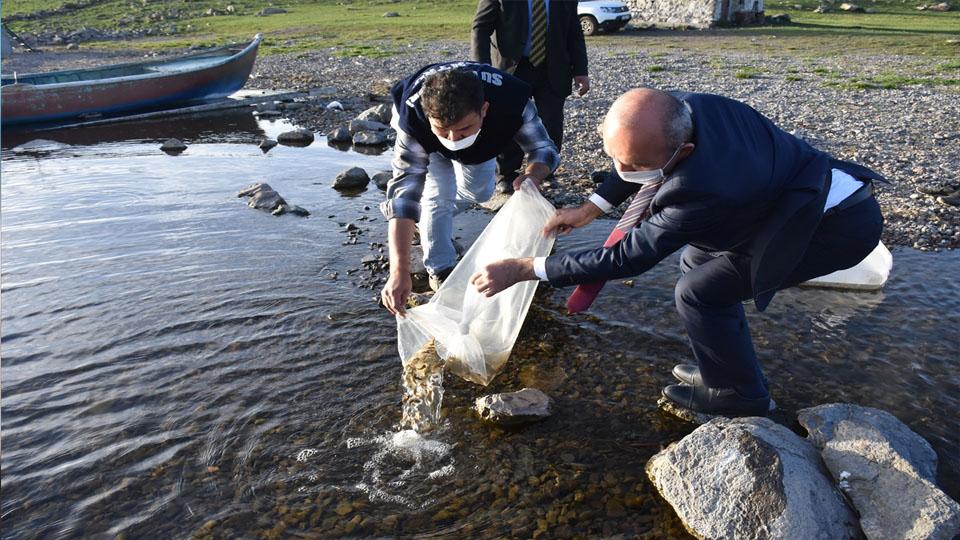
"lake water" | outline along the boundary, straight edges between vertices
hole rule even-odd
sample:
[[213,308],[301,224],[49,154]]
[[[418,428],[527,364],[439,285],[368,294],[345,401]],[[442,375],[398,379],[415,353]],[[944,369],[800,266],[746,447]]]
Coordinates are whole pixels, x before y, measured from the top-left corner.
[[[676,256],[629,285],[610,283],[588,316],[567,317],[561,308],[569,291],[541,287],[509,363],[488,389],[447,377],[441,428],[424,436],[399,429],[401,385],[394,321],[375,301],[374,277],[359,264],[385,240],[385,222],[376,207],[384,195],[375,188],[347,197],[328,187],[337,172],[354,164],[373,172],[389,168],[389,157],[331,150],[321,139],[306,148],[278,147],[263,155],[255,143],[290,127],[231,113],[201,120],[134,124],[40,135],[69,145],[52,151],[19,153],[10,149],[27,138],[4,134],[2,161],[1,325],[3,538],[96,536],[257,538],[353,536],[684,536],[681,526],[644,477],[643,466],[651,455],[693,428],[658,412],[654,402],[673,365],[690,357],[673,305]],[[896,248],[894,274],[882,293],[786,290],[762,316],[748,309],[758,351],[784,415],[807,406],[840,400],[887,409],[929,440],[940,456],[939,481],[954,498],[960,496],[959,352],[960,348],[960,252],[926,253]],[[469,411],[476,396],[527,386],[540,387],[557,401],[554,418],[511,432],[485,426]],[[272,215],[248,208],[235,193],[253,182],[267,182],[289,201],[312,212],[308,218]],[[558,241],[558,249],[598,245],[613,223],[601,222]],[[464,243],[476,236],[490,215],[475,210],[458,222]],[[166,137],[179,137],[191,145],[181,156],[165,156],[157,147]],[[357,245],[345,245],[347,221],[363,229]]]

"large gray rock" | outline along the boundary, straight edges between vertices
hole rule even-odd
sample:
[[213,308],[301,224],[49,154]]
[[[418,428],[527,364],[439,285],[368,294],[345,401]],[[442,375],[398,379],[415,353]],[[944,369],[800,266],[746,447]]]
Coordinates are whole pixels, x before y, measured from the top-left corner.
[[868,539],[949,539],[960,533],[960,506],[935,485],[937,456],[927,442],[892,415],[882,410],[850,404],[827,404],[798,411],[799,422],[809,431],[809,440],[822,451],[823,460],[832,475],[849,497],[860,515],[860,525]]
[[266,183],[255,183],[237,193],[237,197],[249,197],[248,204],[249,207],[267,211],[274,215],[280,215],[289,213],[300,216],[305,216],[310,215],[308,211],[298,206],[290,204]]
[[69,145],[51,140],[39,139],[35,139],[27,142],[12,149],[13,152],[18,153],[39,153],[59,151],[69,147]]
[[691,434],[652,457],[646,467],[646,472],[663,497],[670,503],[689,531],[698,538],[776,539],[851,539],[858,535],[855,517],[845,503],[842,495],[824,473],[816,450],[809,442],[782,426],[766,418],[751,417],[731,419],[717,418],[697,428]]
[[368,121],[372,121],[387,125],[390,123],[392,116],[392,109],[390,104],[380,104],[367,109],[357,116],[357,120]]
[[340,173],[335,179],[332,185],[333,188],[339,190],[353,190],[365,188],[370,180],[365,170],[359,167],[353,167]]
[[476,399],[475,408],[481,419],[498,425],[509,426],[518,425],[544,419],[552,414],[552,400],[541,391],[533,388],[525,388],[520,391],[488,395]]

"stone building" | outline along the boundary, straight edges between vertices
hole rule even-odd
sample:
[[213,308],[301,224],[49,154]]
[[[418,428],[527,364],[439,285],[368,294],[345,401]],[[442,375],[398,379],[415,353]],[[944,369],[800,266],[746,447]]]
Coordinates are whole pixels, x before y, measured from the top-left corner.
[[764,0],[625,0],[631,10],[633,17],[633,24],[638,25],[651,24],[664,27],[683,27],[706,28],[717,26],[760,24],[764,23]]

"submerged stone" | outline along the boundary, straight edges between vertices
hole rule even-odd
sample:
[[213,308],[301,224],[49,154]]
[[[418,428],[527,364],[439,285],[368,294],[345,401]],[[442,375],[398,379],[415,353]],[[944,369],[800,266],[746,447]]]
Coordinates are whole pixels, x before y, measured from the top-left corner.
[[475,405],[475,409],[482,420],[504,426],[511,426],[538,421],[548,417],[552,414],[552,400],[540,390],[533,388],[525,388],[519,391],[508,393],[494,394],[477,398]]

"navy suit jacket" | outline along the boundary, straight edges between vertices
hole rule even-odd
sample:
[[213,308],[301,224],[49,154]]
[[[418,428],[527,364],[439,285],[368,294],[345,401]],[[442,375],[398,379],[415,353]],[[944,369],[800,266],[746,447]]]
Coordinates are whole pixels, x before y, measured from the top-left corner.
[[[753,296],[758,310],[764,310],[778,288],[799,263],[821,218],[830,184],[830,170],[836,167],[863,181],[885,181],[880,175],[860,165],[836,160],[775,126],[771,121],[747,105],[728,98],[707,94],[675,92],[674,96],[686,102],[692,111],[695,150],[673,169],[651,202],[650,215],[613,247],[554,255],[546,259],[546,272],[552,285],[565,286],[637,275],[649,269],[671,253],[688,244],[709,251],[732,251],[749,258]],[[640,188],[611,174],[596,193],[617,206]]]

